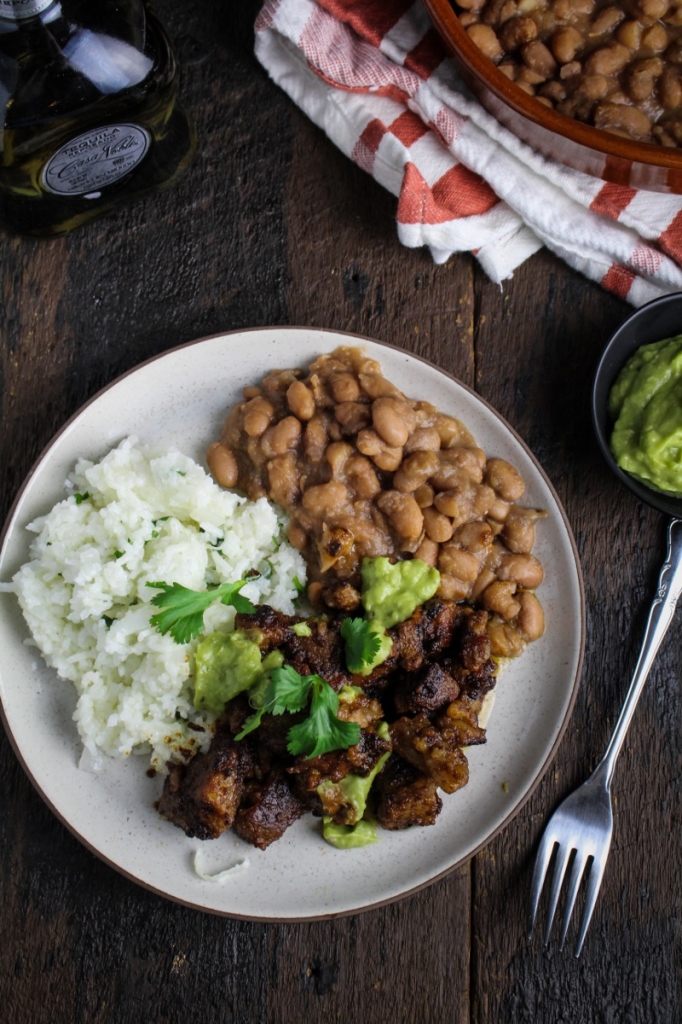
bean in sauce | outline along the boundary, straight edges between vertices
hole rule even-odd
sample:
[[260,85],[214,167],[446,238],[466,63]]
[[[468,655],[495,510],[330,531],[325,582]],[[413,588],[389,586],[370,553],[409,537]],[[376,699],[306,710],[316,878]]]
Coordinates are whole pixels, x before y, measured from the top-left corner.
[[259,385],[244,388],[244,399],[228,413],[220,439],[209,446],[206,459],[217,481],[225,487],[239,487],[251,500],[267,496],[285,509],[290,518],[287,537],[305,556],[309,571],[309,598],[320,607],[349,608],[358,606],[362,558],[386,556],[395,561],[418,556],[441,573],[440,598],[473,601],[493,614],[489,630],[493,655],[513,657],[544,632],[544,614],[533,591],[543,579],[542,565],[532,553],[536,522],[545,512],[516,504],[526,489],[518,470],[501,458],[488,458],[459,419],[440,412],[431,403],[410,399],[382,375],[380,365],[356,348],[342,347],[313,361],[308,370],[274,370]]

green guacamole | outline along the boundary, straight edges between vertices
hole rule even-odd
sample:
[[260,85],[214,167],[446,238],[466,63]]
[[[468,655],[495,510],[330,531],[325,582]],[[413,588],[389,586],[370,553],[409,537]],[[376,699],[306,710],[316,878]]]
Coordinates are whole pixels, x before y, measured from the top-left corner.
[[404,560],[393,564],[385,557],[363,559],[361,570],[363,582],[362,601],[368,617],[380,627],[389,628],[409,618],[417,607],[435,595],[440,583],[440,573],[419,559]]
[[[327,780],[319,785],[318,793],[326,787],[335,787],[341,790],[345,801],[353,809],[356,819],[355,825],[336,825],[329,816],[323,819],[323,838],[332,845],[343,849],[363,846],[377,841],[376,830],[374,823],[363,818],[365,813],[367,800],[372,783],[384,766],[390,755],[389,751],[382,756],[369,774],[365,777],[350,773],[337,784]],[[380,722],[376,732],[384,739],[391,739],[387,722]],[[357,690],[356,688],[344,687],[339,695],[342,700],[345,695],[343,691]],[[353,699],[351,695],[345,699]]]
[[610,444],[619,467],[657,490],[682,494],[682,335],[640,347],[624,366],[610,392],[609,410],[615,422]]
[[200,642],[195,653],[195,685],[194,704],[197,709],[218,712],[222,711],[226,703],[238,694],[246,690],[251,690],[253,707],[257,706],[258,699],[262,700],[271,670],[283,664],[283,655],[278,651],[273,651],[262,660],[259,646],[244,631],[238,630],[229,634],[218,632],[209,635]]

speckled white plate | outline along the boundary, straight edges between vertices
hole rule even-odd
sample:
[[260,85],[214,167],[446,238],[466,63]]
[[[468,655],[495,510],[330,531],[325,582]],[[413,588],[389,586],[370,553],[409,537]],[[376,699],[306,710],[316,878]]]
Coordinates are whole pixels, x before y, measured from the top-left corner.
[[[108,864],[155,892],[199,909],[251,919],[301,920],[355,912],[395,899],[428,884],[469,858],[515,815],[548,766],[568,720],[578,686],[584,639],[584,598],[577,554],[568,523],[548,480],[525,445],[486,403],[447,374],[399,349],[340,333],[300,328],[255,329],[213,337],[174,349],[138,367],[103,390],[66,424],[33,467],[9,517],[0,554],[0,580],[7,581],[27,558],[30,537],[24,527],[64,496],[64,481],[79,456],[97,460],[130,432],[145,442],[173,446],[202,462],[207,445],[218,435],[227,408],[241,397],[242,386],[258,381],[269,368],[305,365],[313,356],[342,344],[358,344],[380,361],[386,375],[410,396],[425,399],[462,419],[488,454],[503,457],[518,467],[528,485],[524,502],[548,509],[551,515],[538,526],[536,551],[547,574],[539,593],[546,613],[547,633],[506,670],[499,686],[486,744],[470,750],[470,784],[445,800],[437,825],[396,833],[381,831],[377,845],[341,852],[322,842],[318,821],[308,814],[265,853],[248,846],[230,832],[214,842],[198,843],[158,816],[153,807],[162,780],[147,778],[144,758],[107,762],[106,771],[97,776],[78,769],[80,743],[72,717],[76,694],[25,643],[28,631],[13,595],[0,594],[0,694],[5,726],[22,764],[44,800],[75,835]],[[215,873],[248,856],[251,866],[222,885],[200,880],[192,868],[193,854],[201,846],[202,868]]]

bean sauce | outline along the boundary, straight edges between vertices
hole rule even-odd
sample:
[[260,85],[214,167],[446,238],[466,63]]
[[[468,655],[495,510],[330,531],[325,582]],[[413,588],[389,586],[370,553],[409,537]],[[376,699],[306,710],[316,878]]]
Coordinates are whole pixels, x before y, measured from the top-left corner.
[[259,385],[244,388],[244,399],[228,413],[220,439],[211,445],[206,457],[217,482],[226,487],[237,487],[253,500],[266,496],[288,512],[288,539],[307,559],[312,604],[351,610],[359,605],[360,567],[364,557],[385,556],[395,561],[416,556],[441,571],[440,599],[472,601],[492,614],[490,632],[494,655],[513,657],[545,630],[542,609],[533,591],[543,579],[542,565],[532,553],[536,522],[545,512],[516,504],[526,489],[519,472],[505,460],[487,457],[464,425],[427,402],[408,398],[382,374],[380,365],[356,348],[342,347],[313,361],[307,373],[298,369],[274,370]]
[[557,0],[458,0],[454,5],[461,23],[476,46],[497,65],[502,72],[545,106],[618,136],[674,148],[682,143],[682,0]]

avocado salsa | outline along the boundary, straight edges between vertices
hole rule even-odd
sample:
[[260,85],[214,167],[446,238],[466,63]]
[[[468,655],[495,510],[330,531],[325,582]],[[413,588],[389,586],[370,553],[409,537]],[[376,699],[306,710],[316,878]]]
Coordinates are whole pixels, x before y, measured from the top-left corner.
[[612,451],[620,468],[636,477],[649,487],[673,494],[682,494],[682,335],[641,346],[636,350],[620,372],[609,394],[609,411],[615,422],[610,442]]

